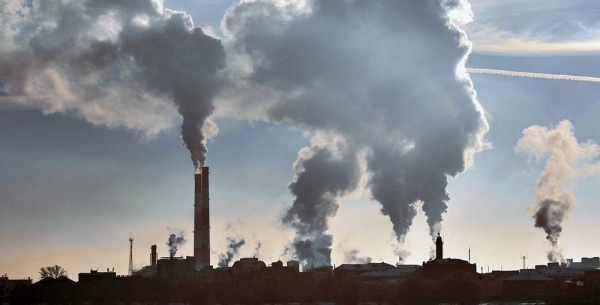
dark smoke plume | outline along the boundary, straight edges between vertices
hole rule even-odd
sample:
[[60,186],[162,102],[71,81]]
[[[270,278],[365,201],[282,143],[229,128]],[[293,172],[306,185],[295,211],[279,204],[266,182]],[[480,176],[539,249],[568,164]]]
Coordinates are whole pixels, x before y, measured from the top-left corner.
[[[219,94],[219,109],[226,115],[232,109],[244,109],[243,115],[274,122],[287,122],[311,132],[317,140],[323,137],[335,138],[322,145],[302,149],[295,164],[296,179],[289,187],[296,199],[282,221],[297,230],[294,246],[299,259],[314,258],[316,248],[331,247],[331,236],[326,233],[328,220],[335,215],[340,198],[353,191],[367,174],[371,196],[381,204],[381,212],[391,220],[397,240],[402,244],[416,214],[416,203],[421,202],[433,239],[441,228],[442,214],[446,212],[449,199],[446,189],[449,177],[457,176],[472,164],[474,154],[487,146],[484,137],[488,129],[486,118],[464,67],[471,45],[458,23],[469,21],[471,11],[467,0],[446,1],[382,0],[374,1],[340,0],[280,1],[270,0],[242,1],[229,10],[223,22],[226,37],[224,45],[228,53],[228,64],[224,73],[232,84]],[[366,163],[366,173],[359,169],[362,163]],[[237,111],[232,116],[239,117],[241,112]]]
[[180,232],[170,234],[168,240],[166,244],[169,248],[169,254],[172,259],[176,254],[178,250],[178,247],[183,245],[187,241],[185,238],[185,232],[183,231],[178,231]]
[[228,243],[228,247],[225,253],[219,255],[219,261],[218,266],[221,267],[228,267],[232,259],[238,254],[241,247],[245,244],[245,240],[243,239],[237,240],[233,238],[229,237],[227,239]]
[[188,13],[165,9],[161,0],[112,1],[96,0],[61,0],[53,1],[31,0],[4,0],[0,6],[0,25],[4,29],[0,37],[0,82],[3,88],[0,102],[16,103],[39,109],[46,113],[70,113],[97,125],[128,128],[142,131],[149,137],[173,125],[177,111],[183,119],[181,135],[196,169],[204,163],[206,151],[205,141],[210,129],[214,130],[214,124],[206,120],[213,110],[212,98],[218,88],[217,71],[224,67],[224,52],[220,41],[206,35],[199,27],[195,27]]
[[563,229],[562,224],[569,214],[576,201],[572,191],[568,186],[568,182],[580,177],[600,173],[600,163],[591,162],[600,154],[600,146],[591,141],[584,143],[578,143],[573,131],[573,127],[569,120],[562,120],[554,130],[535,125],[527,128],[523,131],[523,136],[517,143],[516,150],[526,152],[538,159],[547,158],[546,165],[540,177],[536,187],[535,198],[536,205],[530,210],[535,221],[534,226],[543,229],[550,244],[550,248],[547,254],[548,260],[552,262],[565,262],[564,258],[558,246],[558,240]]
[[294,165],[297,177],[289,186],[291,193],[296,197],[292,205],[281,219],[283,223],[295,229],[297,233],[293,245],[294,254],[299,261],[307,266],[327,266],[331,264],[329,255],[324,254],[325,249],[330,249],[332,245],[332,236],[325,233],[328,228],[328,218],[335,215],[339,206],[337,198],[355,189],[360,179],[360,168],[355,154],[348,152],[352,149],[346,148],[344,143],[334,141],[327,145],[323,143],[314,143],[310,148],[306,147],[300,151],[298,158]]

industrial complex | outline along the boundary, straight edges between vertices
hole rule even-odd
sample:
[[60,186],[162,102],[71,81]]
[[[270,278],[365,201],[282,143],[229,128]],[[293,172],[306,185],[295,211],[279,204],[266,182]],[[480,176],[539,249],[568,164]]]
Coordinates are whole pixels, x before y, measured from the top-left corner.
[[[600,257],[582,258],[580,263],[569,259],[562,263],[551,263],[530,269],[490,271],[484,273],[482,267],[479,273],[476,264],[464,260],[444,257],[444,243],[439,233],[435,241],[436,255],[419,265],[376,263],[329,265],[320,266],[308,265],[302,266],[298,260],[263,262],[257,257],[241,258],[230,266],[216,268],[210,265],[209,167],[202,167],[200,172],[194,176],[194,256],[180,257],[173,255],[159,258],[156,245],[149,245],[149,265],[139,270],[133,270],[131,255],[133,240],[130,236],[129,275],[118,275],[112,270],[92,270],[78,274],[77,281],[65,277],[45,278],[34,283],[32,279],[10,279],[5,275],[0,277],[0,301],[4,303],[56,303],[103,302],[192,303],[197,302],[212,303],[355,302],[385,302],[389,303],[408,302],[432,303],[447,302],[518,301],[552,302],[573,301],[600,301]],[[330,261],[331,249],[318,249]]]

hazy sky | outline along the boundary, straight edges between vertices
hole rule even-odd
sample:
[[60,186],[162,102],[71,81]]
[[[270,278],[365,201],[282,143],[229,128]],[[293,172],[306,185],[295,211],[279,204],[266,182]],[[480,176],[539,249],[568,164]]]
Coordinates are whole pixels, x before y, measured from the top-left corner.
[[[127,273],[130,232],[134,237],[134,265],[138,268],[149,264],[150,245],[157,244],[160,257],[168,255],[166,243],[171,228],[186,230],[188,240],[177,255],[193,255],[193,169],[187,149],[181,145],[180,131],[181,121],[172,109],[165,109],[165,120],[154,118],[163,128],[155,135],[118,125],[90,124],[75,112],[42,113],[34,103],[25,106],[0,100],[0,272],[12,278],[35,277],[40,267],[57,264],[65,267],[72,279],[91,268],[114,268],[120,274]],[[490,126],[486,138],[491,147],[475,155],[473,167],[449,180],[447,191],[450,198],[442,225],[445,244],[445,256],[466,259],[470,246],[472,262],[485,269],[516,269],[522,266],[521,255],[528,255],[527,266],[546,263],[547,242],[543,231],[535,227],[529,208],[534,207],[534,191],[545,163],[514,150],[525,128],[536,125],[554,128],[565,118],[572,123],[578,142],[600,142],[600,84],[477,74],[470,76]],[[240,255],[251,256],[260,241],[259,258],[267,262],[290,259],[283,250],[294,237],[294,231],[281,225],[280,218],[294,200],[288,188],[295,175],[293,165],[301,148],[311,145],[312,132],[285,121],[270,123],[243,115],[232,115],[230,105],[218,102],[212,119],[218,127],[218,134],[208,141],[207,165],[211,167],[211,263],[216,266],[218,254],[224,252],[228,235],[247,239]],[[600,77],[600,8],[595,1],[472,0],[473,22],[461,26],[473,44],[473,53],[468,57],[467,67],[578,75]],[[359,189],[343,197],[337,215],[331,219],[328,232],[333,235],[333,264],[343,263],[345,251],[355,249],[377,261],[396,263],[395,246],[410,253],[405,263],[420,264],[428,259],[432,243],[425,217],[420,208],[403,245],[398,246],[390,220],[380,212],[381,207],[366,190]],[[571,183],[577,202],[564,224],[559,244],[566,258],[600,256],[600,243],[595,233],[599,231],[599,176],[590,176]],[[238,2],[229,0],[165,0],[164,7],[189,13],[195,24],[219,39],[226,35],[221,23],[226,11]],[[0,21],[7,17],[11,1],[0,0]]]

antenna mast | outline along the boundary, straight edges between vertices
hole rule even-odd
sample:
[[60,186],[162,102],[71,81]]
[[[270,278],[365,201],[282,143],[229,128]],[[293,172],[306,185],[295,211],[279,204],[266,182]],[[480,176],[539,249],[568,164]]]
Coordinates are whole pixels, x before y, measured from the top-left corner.
[[132,248],[134,239],[131,234],[129,239],[130,245],[129,261],[128,274],[130,276],[132,276],[133,272],[133,263],[132,252]]
[[526,259],[529,257],[523,256],[522,255],[523,265],[523,269],[526,269]]

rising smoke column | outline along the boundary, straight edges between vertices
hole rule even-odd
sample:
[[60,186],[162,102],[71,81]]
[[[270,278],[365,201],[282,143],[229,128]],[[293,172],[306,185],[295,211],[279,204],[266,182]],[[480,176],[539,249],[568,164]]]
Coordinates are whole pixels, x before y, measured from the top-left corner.
[[226,252],[219,255],[219,261],[218,266],[224,268],[228,267],[230,262],[239,252],[240,248],[246,243],[244,239],[239,239],[239,240],[229,237],[227,239],[228,244]]
[[[416,203],[422,201],[432,238],[437,235],[449,198],[446,189],[449,176],[456,176],[471,165],[474,154],[485,147],[484,135],[489,128],[470,80],[463,67],[470,50],[470,43],[456,23],[469,21],[470,8],[467,1],[445,1],[383,0],[379,1],[333,0],[278,1],[243,1],[229,10],[222,24],[227,36],[224,42],[228,55],[228,65],[224,74],[229,76],[231,85],[219,95],[219,109],[225,113],[231,109],[250,109],[244,115],[273,122],[287,122],[310,132],[318,138],[325,134],[333,136],[345,146],[341,149],[330,144],[315,148],[303,148],[302,152],[313,152],[308,157],[301,153],[295,164],[301,165],[319,161],[319,169],[296,171],[296,181],[290,187],[296,199],[283,221],[291,224],[297,230],[296,253],[302,248],[308,257],[315,252],[305,249],[331,245],[331,236],[326,234],[327,220],[335,215],[340,197],[352,191],[366,174],[371,196],[381,204],[381,211],[391,219],[397,240],[402,244],[416,214]],[[304,175],[320,182],[301,188],[296,186]],[[367,172],[342,169],[365,160]],[[329,158],[325,152],[337,150],[341,158]]]
[[169,252],[170,258],[173,258],[176,254],[178,250],[178,247],[181,246],[187,242],[185,238],[185,232],[183,231],[178,231],[180,232],[172,233],[170,234],[168,240],[166,244],[169,248]]
[[206,151],[205,140],[209,129],[214,130],[214,125],[206,120],[213,110],[212,99],[218,87],[217,73],[224,65],[224,52],[220,41],[208,36],[199,28],[194,26],[189,14],[164,8],[161,0],[112,1],[92,0],[22,1],[2,0],[0,4],[1,25],[4,31],[0,36],[0,85],[2,91],[0,102],[15,103],[39,109],[46,113],[67,113],[76,115],[94,124],[110,127],[122,127],[141,131],[149,137],[173,125],[178,111],[183,119],[181,136],[196,168],[204,164]]
[[253,257],[257,257],[261,254],[260,253],[262,246],[262,242],[259,241],[256,245],[254,250]]
[[295,198],[294,202],[282,218],[283,223],[295,229],[297,233],[293,245],[294,255],[306,266],[316,266],[331,265],[330,258],[325,249],[330,249],[332,245],[332,236],[326,233],[328,226],[328,219],[335,215],[339,206],[338,199],[346,193],[355,189],[359,183],[360,175],[360,170],[357,158],[352,149],[334,139],[323,140],[332,142],[314,142],[312,146],[303,148],[300,152],[294,166],[297,177],[288,187]]
[[548,260],[552,262],[564,262],[564,258],[558,246],[558,240],[562,231],[562,224],[569,214],[576,202],[575,197],[568,183],[579,177],[600,173],[600,163],[591,162],[600,154],[600,146],[591,141],[579,144],[573,132],[573,127],[570,121],[563,119],[554,130],[535,125],[523,130],[523,136],[517,143],[516,150],[528,153],[538,159],[547,158],[546,165],[538,181],[535,191],[535,200],[536,204],[531,210],[535,222],[534,227],[543,229],[547,235],[546,239],[550,242],[550,248],[548,252]]

